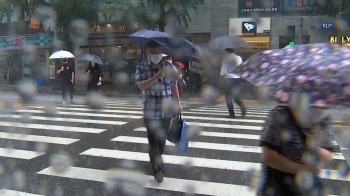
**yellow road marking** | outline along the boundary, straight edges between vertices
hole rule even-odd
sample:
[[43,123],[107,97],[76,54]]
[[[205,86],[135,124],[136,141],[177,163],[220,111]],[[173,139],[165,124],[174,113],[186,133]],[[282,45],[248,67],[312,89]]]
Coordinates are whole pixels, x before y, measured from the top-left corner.
[[[21,104],[10,104],[11,107],[24,107],[35,108],[44,107],[41,105],[35,104],[31,105]],[[2,102],[1,102],[0,101],[0,106],[3,106],[10,105]]]

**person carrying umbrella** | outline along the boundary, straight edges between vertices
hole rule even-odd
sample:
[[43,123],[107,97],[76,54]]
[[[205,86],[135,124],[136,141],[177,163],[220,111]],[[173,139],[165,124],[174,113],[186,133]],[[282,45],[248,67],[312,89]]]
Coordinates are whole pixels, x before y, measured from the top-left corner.
[[[162,157],[170,125],[171,118],[178,114],[182,107],[181,106],[177,85],[177,78],[174,66],[166,61],[162,60],[162,46],[158,43],[150,39],[146,44],[146,50],[148,59],[137,65],[135,75],[135,82],[141,91],[142,89],[143,101],[143,109],[144,123],[147,130],[147,136],[149,143],[149,150],[150,162],[154,173],[154,177],[157,182],[162,182],[164,177],[164,169]],[[166,111],[165,108],[173,107],[174,105],[178,105],[178,108],[173,108],[178,111]],[[177,103],[173,103],[175,99]]]
[[237,105],[239,105],[243,118],[246,114],[246,108],[243,102],[240,97],[241,84],[242,80],[237,74],[232,73],[236,66],[240,65],[242,62],[242,57],[238,56],[233,53],[233,49],[229,48],[227,48],[226,50],[225,48],[226,56],[223,60],[223,62],[221,70],[220,75],[224,77],[224,88],[225,98],[229,114],[228,118],[235,118],[235,115],[233,107],[233,100],[235,101]]
[[[262,163],[262,173],[263,179],[258,189],[257,196],[271,195],[276,196],[304,196],[315,195],[319,196],[328,195],[326,186],[319,177],[323,167],[333,160],[333,149],[331,129],[332,119],[325,112],[333,106],[350,107],[350,100],[348,72],[350,68],[350,54],[348,50],[338,45],[325,43],[318,44],[306,44],[286,47],[281,49],[263,51],[256,54],[236,68],[233,72],[256,86],[256,90],[261,93],[270,91],[272,96],[281,104],[271,109],[261,134],[260,145],[262,149],[261,159]],[[259,94],[265,100],[270,97],[266,94]],[[344,177],[348,174],[347,170],[339,174]]]
[[98,91],[99,89],[99,87],[102,83],[103,74],[101,69],[98,63],[91,63],[89,60],[88,66],[85,71],[85,73],[89,76],[89,80],[87,86],[87,92],[89,93],[93,91]]
[[75,70],[74,66],[70,63],[69,63],[67,58],[63,58],[58,70],[57,69],[57,73],[60,77],[61,89],[63,101],[62,105],[63,104],[64,106],[67,102],[67,91],[69,94],[70,98],[70,102],[72,105],[73,101],[73,90],[74,92],[73,86],[74,82]]

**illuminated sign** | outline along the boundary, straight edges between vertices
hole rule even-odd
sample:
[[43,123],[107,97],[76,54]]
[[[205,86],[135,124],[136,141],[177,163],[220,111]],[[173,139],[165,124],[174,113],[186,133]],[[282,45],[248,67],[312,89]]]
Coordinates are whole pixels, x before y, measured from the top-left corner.
[[332,29],[333,28],[333,24],[331,23],[322,23],[324,24],[320,23],[322,24],[317,24],[315,25],[317,29]]
[[99,25],[96,25],[89,29],[89,33],[92,34],[96,34],[113,33],[118,33],[125,32],[124,26],[123,28],[122,26],[117,27],[110,25],[103,26]]
[[269,42],[247,42],[247,46],[243,48],[246,49],[269,49],[270,47],[270,46]]
[[30,20],[30,28],[35,29],[39,29],[40,28],[40,24],[39,21],[36,20],[32,18]]
[[[344,36],[340,39],[342,39],[341,42],[344,43],[350,43],[350,36]],[[338,37],[336,36],[331,36],[330,39],[330,43],[338,43]]]

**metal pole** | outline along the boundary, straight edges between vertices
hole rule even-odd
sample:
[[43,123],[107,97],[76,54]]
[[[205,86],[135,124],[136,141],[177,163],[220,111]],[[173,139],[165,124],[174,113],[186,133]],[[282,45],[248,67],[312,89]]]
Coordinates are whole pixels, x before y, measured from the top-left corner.
[[299,38],[300,44],[303,44],[303,20],[304,20],[301,16],[300,21],[300,33]]
[[[338,14],[339,22],[341,22],[342,16],[342,0],[338,0],[340,1],[339,4],[339,13]],[[341,32],[339,29],[337,39],[338,40],[338,44],[341,45],[342,45],[342,39]]]

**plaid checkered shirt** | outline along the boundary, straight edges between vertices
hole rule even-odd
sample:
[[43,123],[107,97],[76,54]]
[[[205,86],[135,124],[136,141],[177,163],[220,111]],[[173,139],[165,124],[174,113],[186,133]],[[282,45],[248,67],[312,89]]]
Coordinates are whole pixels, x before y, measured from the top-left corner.
[[[166,78],[160,79],[147,89],[142,90],[143,100],[143,108],[144,118],[149,119],[158,119],[169,118],[173,117],[173,114],[168,112],[164,111],[163,103],[171,103],[172,97],[171,87],[177,84],[177,78],[164,77]],[[137,65],[136,69],[135,78],[136,85],[140,84],[139,83],[155,76],[159,70],[154,66],[152,66],[149,60],[146,60]],[[160,63],[164,69],[168,68],[175,69],[175,67],[168,62],[162,60]]]

